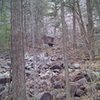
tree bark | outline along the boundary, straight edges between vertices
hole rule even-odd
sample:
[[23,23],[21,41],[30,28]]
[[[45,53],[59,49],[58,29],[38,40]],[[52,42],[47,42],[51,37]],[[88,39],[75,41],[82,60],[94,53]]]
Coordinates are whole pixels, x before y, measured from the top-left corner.
[[78,21],[81,33],[82,37],[82,38],[84,41],[87,52],[89,56],[90,59],[90,47],[89,40],[88,36],[89,36],[87,32],[86,27],[85,27],[82,15],[79,3],[79,0],[76,1],[78,12],[77,17],[77,21]]
[[73,48],[76,48],[77,47],[76,40],[76,14],[75,7],[76,9],[75,4],[76,6],[75,0],[73,0]]
[[32,10],[34,9],[31,9],[31,1],[29,0],[24,0],[23,4],[24,10],[23,8],[24,12],[23,10],[24,22],[24,32],[25,30],[24,41],[25,48],[26,50],[24,51],[30,51],[30,48],[32,48],[33,44],[32,38],[34,33],[34,31],[32,30],[33,24],[31,23],[35,21],[33,19],[32,21],[32,16],[33,18],[32,13],[33,13]]
[[61,3],[61,20],[62,26],[63,40],[63,47],[64,59],[65,73],[65,80],[66,84],[65,88],[66,96],[66,100],[71,100],[70,88],[69,79],[68,65],[68,58],[67,51],[69,50],[67,50],[68,36],[68,31],[66,25],[64,13],[64,1],[62,0]]
[[[88,45],[89,51],[90,61],[93,61],[95,57],[94,50],[94,27],[93,20],[92,7],[92,0],[86,0],[87,12],[88,20],[87,31],[89,43]],[[93,89],[93,84],[94,84],[92,79],[92,75],[91,77],[91,85],[90,85],[92,90],[91,93],[92,98],[93,96],[93,100],[96,100],[96,96],[95,92],[96,92],[94,88]],[[92,71],[92,66],[91,69]],[[91,65],[90,64],[90,66],[91,66]]]
[[12,27],[11,34],[12,32],[11,37],[11,56],[12,72],[12,86],[13,96],[13,100],[26,100],[26,96],[25,83],[25,71],[24,64],[25,66],[24,61],[24,46],[23,35],[24,37],[23,28],[23,13],[22,4],[23,0],[12,0],[11,7],[12,5],[11,18],[11,22],[12,26],[10,27]]
[[44,1],[42,0],[34,0],[34,16],[35,24],[34,28],[35,38],[35,43],[36,45],[41,47],[42,43],[41,36],[43,35],[44,31]]
[[89,46],[89,52],[91,61],[92,59],[93,61],[95,56],[94,51],[94,29],[93,20],[92,7],[92,0],[86,0],[87,10],[88,20],[87,31],[89,43],[88,48]]

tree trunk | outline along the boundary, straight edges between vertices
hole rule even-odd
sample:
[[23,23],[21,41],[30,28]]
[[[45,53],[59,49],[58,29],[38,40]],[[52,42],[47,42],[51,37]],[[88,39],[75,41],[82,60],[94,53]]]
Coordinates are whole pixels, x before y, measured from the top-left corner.
[[90,59],[93,60],[95,56],[94,53],[94,29],[93,20],[92,7],[92,0],[86,0],[87,10],[88,20],[87,31],[89,43],[88,48],[89,46],[89,49]]
[[32,30],[33,24],[31,23],[35,21],[33,19],[32,21],[32,16],[33,18],[32,13],[33,13],[31,7],[31,1],[29,0],[24,0],[23,4],[24,8],[23,11],[24,9],[23,13],[24,19],[24,32],[25,30],[24,41],[25,48],[26,50],[24,51],[30,51],[30,48],[32,48],[33,44],[32,38],[34,33]]
[[76,16],[75,7],[76,3],[75,5],[75,0],[73,0],[73,48],[76,48],[77,47],[76,40]]
[[[94,52],[94,27],[93,20],[92,7],[92,0],[86,0],[87,10],[88,20],[87,31],[89,43],[88,45],[89,49],[89,54],[91,62],[93,60],[94,60],[95,55]],[[96,100],[96,96],[95,92],[96,92],[94,88],[93,89],[93,84],[94,84],[96,83],[93,83],[92,76],[91,77],[91,86],[92,92],[91,90],[91,95],[93,98],[93,100]],[[92,71],[92,66],[91,69]],[[90,64],[90,66],[91,66],[91,65]]]
[[11,43],[11,55],[12,71],[12,86],[13,96],[13,100],[26,100],[26,96],[25,83],[25,75],[24,60],[24,43],[23,38],[24,34],[23,29],[23,13],[22,4],[22,0],[12,0],[11,7],[12,5],[11,20],[12,28],[11,32],[12,30]]
[[65,28],[67,28],[66,25],[64,13],[64,1],[62,0],[61,3],[61,20],[62,26],[63,40],[63,47],[64,59],[65,73],[65,78],[66,84],[65,88],[66,96],[66,100],[71,100],[70,88],[69,79],[68,65],[68,58],[67,51],[69,50],[67,50],[68,36],[68,30]]
[[41,35],[43,35],[44,31],[44,11],[43,13],[44,9],[44,1],[42,0],[34,0],[34,13],[35,17],[34,15],[35,24],[34,28],[35,38],[35,43],[36,45],[41,47],[42,44]]
[[82,16],[81,9],[80,10],[79,0],[76,1],[78,12],[77,17],[77,21],[78,21],[81,33],[83,41],[84,41],[87,52],[90,58],[90,50],[89,41],[88,34],[86,30]]

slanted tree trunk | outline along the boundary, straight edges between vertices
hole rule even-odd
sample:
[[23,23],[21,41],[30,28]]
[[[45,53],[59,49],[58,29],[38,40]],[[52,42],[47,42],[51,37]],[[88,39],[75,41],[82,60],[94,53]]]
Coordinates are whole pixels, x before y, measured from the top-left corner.
[[[88,21],[87,30],[86,30],[83,20],[81,11],[79,3],[79,0],[77,0],[76,4],[77,2],[78,13],[79,19],[78,19],[81,32],[81,33],[83,36],[84,41],[86,45],[86,48],[88,52],[88,54],[90,58],[90,60],[93,60],[94,58],[94,53],[93,49],[94,45],[94,39],[93,32],[94,28],[93,25],[92,10],[92,4],[91,6],[92,2],[91,0],[86,0],[87,8]],[[95,93],[94,95],[95,91],[95,90],[92,85],[93,85],[92,82],[93,82],[92,77],[91,75],[91,81],[90,86],[92,91],[91,92],[91,96],[92,98],[90,99],[95,100]],[[90,64],[89,67],[90,65],[89,69],[91,70],[92,68]]]
[[94,49],[93,51],[94,47],[94,41],[93,36],[94,38],[93,33],[94,28],[93,25],[92,12],[92,5],[90,9],[89,6],[91,5],[87,4],[88,8],[87,9],[88,17],[88,21],[87,30],[86,30],[83,20],[80,7],[79,2],[79,0],[77,0],[76,3],[77,3],[78,15],[77,19],[78,19],[79,24],[82,36],[83,36],[84,41],[86,45],[86,48],[88,52],[88,54],[91,60],[95,59],[94,58]]
[[69,79],[68,65],[68,58],[67,51],[69,50],[67,50],[68,36],[68,31],[66,25],[64,13],[64,1],[62,0],[61,3],[61,20],[62,26],[63,40],[63,44],[64,48],[63,46],[64,59],[65,73],[65,78],[66,84],[65,88],[66,96],[66,100],[71,100],[70,88]]
[[26,100],[26,96],[25,83],[25,75],[24,60],[24,46],[23,35],[24,37],[23,28],[23,16],[22,1],[24,0],[12,0],[11,7],[12,5],[11,20],[12,28],[11,33],[12,31],[11,38],[11,55],[12,71],[12,86],[13,96],[13,100]]
[[82,37],[83,41],[84,41],[87,52],[90,58],[90,52],[89,54],[90,50],[89,43],[88,34],[85,26],[84,23],[81,10],[79,3],[79,0],[76,0],[76,4],[78,12],[77,13],[77,20],[79,24],[80,30]]

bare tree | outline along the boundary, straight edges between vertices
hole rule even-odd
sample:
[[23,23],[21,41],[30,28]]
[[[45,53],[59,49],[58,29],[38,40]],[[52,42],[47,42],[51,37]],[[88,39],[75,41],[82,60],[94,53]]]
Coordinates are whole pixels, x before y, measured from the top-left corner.
[[[86,28],[83,20],[81,11],[79,3],[79,0],[77,0],[76,4],[77,3],[78,14],[77,12],[78,17],[77,15],[77,20],[78,20],[81,32],[81,33],[83,36],[84,41],[86,46],[86,50],[87,49],[90,60],[90,61],[94,60],[94,29],[93,22],[92,7],[92,0],[86,0],[87,10],[87,20],[88,18],[87,30]],[[95,96],[94,92],[95,94],[95,89],[93,87],[93,83],[92,85],[93,80],[92,79],[92,75],[91,77],[91,81],[90,85],[92,92],[91,90],[91,94],[92,100],[94,100],[96,96]],[[92,69],[91,64],[90,66],[89,64],[90,68],[89,66],[90,72]],[[79,16],[79,20],[78,18]]]
[[[91,61],[94,60],[95,56],[94,51],[94,27],[93,20],[93,16],[92,9],[93,11],[92,4],[92,0],[86,0],[87,12],[88,19],[87,30],[87,35],[88,33],[87,37],[88,35],[89,45],[88,45],[90,58]],[[93,100],[96,100],[95,89],[93,86],[93,81],[91,76],[91,83],[92,81],[91,86],[91,90],[92,88],[91,94],[93,98]],[[91,68],[91,70],[92,70],[92,69]]]
[[90,46],[89,41],[88,35],[89,36],[86,29],[85,24],[83,20],[83,18],[80,6],[79,1],[79,0],[76,1],[77,11],[76,10],[77,14],[77,20],[79,24],[80,30],[82,37],[82,38],[84,41],[87,52],[90,58],[91,54],[90,51],[90,47],[89,44]]
[[34,0],[34,16],[35,24],[34,28],[35,38],[35,43],[40,46],[41,46],[42,41],[41,40],[41,35],[43,34],[44,30],[44,1],[42,0]]
[[11,5],[12,6],[11,17],[12,30],[10,31],[12,31],[11,38],[11,55],[12,71],[12,86],[13,96],[13,100],[26,100],[26,96],[25,83],[25,75],[24,60],[24,43],[23,38],[24,34],[23,29],[23,10],[22,6],[23,0],[12,0]]
[[88,35],[89,45],[88,44],[89,51],[90,59],[93,60],[95,55],[94,52],[94,28],[93,19],[92,8],[93,10],[92,5],[92,0],[86,0],[87,10],[88,19],[87,30],[87,35],[88,33],[87,37]]
[[64,57],[65,71],[65,78],[66,84],[65,89],[66,91],[65,90],[66,94],[66,100],[71,100],[70,88],[69,79],[68,65],[68,59],[67,50],[68,36],[68,32],[65,20],[64,11],[64,1],[62,0],[61,3],[61,20],[62,26],[63,40],[63,47],[64,45],[63,49]]
[[73,10],[73,48],[76,48],[77,44],[76,43],[76,10],[75,12],[76,5],[75,0],[73,0],[73,8],[72,6]]

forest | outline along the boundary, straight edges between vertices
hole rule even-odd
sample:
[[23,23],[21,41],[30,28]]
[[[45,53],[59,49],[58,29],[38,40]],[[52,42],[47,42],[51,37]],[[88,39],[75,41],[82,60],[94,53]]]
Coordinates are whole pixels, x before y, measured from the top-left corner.
[[100,0],[0,0],[0,100],[100,100]]

